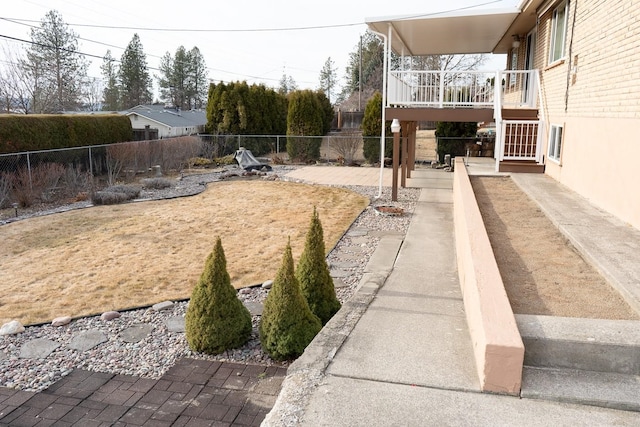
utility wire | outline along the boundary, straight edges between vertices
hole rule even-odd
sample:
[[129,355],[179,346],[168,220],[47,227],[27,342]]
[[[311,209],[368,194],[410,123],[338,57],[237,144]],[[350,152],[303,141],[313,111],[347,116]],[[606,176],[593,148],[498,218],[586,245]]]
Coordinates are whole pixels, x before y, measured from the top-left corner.
[[[127,26],[100,25],[94,24],[66,23],[70,26],[109,29],[117,29],[141,31],[176,32],[187,32],[232,33],[271,32],[302,31],[308,30],[329,29],[349,27],[365,25],[365,22],[354,22],[350,23],[322,25],[293,27],[254,28],[246,28],[244,29],[232,28],[221,29],[211,28],[206,29],[180,28],[147,27]],[[488,2],[437,12],[404,16],[403,19],[423,18],[476,8],[496,3],[500,3],[503,0],[493,0]],[[40,21],[24,19],[0,17],[1,19],[13,21],[32,22],[40,22]]]

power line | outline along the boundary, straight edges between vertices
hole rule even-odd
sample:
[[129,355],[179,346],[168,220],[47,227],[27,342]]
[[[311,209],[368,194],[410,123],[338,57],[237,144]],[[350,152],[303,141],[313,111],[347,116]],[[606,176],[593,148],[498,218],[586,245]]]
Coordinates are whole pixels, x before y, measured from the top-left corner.
[[[174,28],[123,26],[102,25],[92,24],[66,23],[67,25],[77,27],[83,27],[107,29],[116,29],[142,31],[175,32],[204,32],[217,33],[224,32],[228,33],[251,32],[270,32],[293,31],[297,31],[340,28],[364,25],[363,21],[356,23],[337,24],[297,27],[264,28],[230,29],[202,29],[180,28]],[[28,22],[41,22],[36,20],[0,17],[2,19],[13,21]]]
[[[230,33],[272,32],[299,31],[342,28],[363,25],[367,24],[364,22],[354,22],[350,23],[322,25],[291,27],[255,28],[216,28],[197,29],[189,28],[142,27],[132,26],[121,26],[92,24],[72,23],[67,23],[68,26],[108,29],[116,29],[142,31],[175,32],[187,32]],[[482,3],[436,12],[422,14],[418,14],[402,17],[405,19],[424,18],[481,7],[496,3],[500,3],[503,0],[493,0]],[[13,22],[17,21],[24,22],[41,22],[41,21],[25,19],[0,17],[2,19]]]
[[[249,75],[211,67],[207,66],[206,69],[213,71],[242,77],[257,80],[263,80],[276,82],[280,79]],[[0,35],[0,37],[23,43],[42,46],[48,48],[57,48],[54,46],[48,45],[14,37],[5,35]],[[33,28],[38,28],[35,26],[18,21],[31,22],[39,22],[41,21],[0,17],[0,20],[3,20],[21,25],[27,26]],[[84,38],[77,36],[78,39],[81,40],[106,46],[126,51],[126,48]],[[104,56],[100,56],[84,52],[71,50],[63,48],[58,48],[68,52],[75,53],[89,57],[101,59],[104,59]],[[144,54],[147,56],[155,58],[162,59],[162,56],[150,54]],[[147,66],[148,70],[159,71],[163,71],[156,67]],[[113,58],[114,63],[115,62],[121,63],[123,61]],[[70,26],[74,24],[66,24]],[[113,27],[116,29],[119,27]]]

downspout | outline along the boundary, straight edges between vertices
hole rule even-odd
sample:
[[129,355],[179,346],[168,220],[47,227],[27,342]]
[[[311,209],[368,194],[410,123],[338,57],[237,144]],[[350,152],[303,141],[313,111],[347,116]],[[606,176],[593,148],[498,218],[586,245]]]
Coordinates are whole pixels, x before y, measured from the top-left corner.
[[[565,91],[564,108],[565,113],[568,111],[569,93],[571,82],[574,58],[573,57],[573,46],[575,27],[576,18],[577,10],[577,0],[573,2],[567,1],[567,6],[569,10],[573,9],[572,25],[569,43],[568,54],[568,66],[566,80],[566,87]],[[569,19],[567,15],[567,24]]]
[[[388,37],[382,33],[379,33],[371,29],[370,31],[383,39],[384,43],[383,66],[383,79],[382,102],[382,112],[381,119],[382,121],[380,143],[380,162],[379,185],[378,194],[374,197],[377,199],[381,197],[383,185],[384,159],[385,149],[386,127],[386,114],[385,110],[387,102],[387,71]],[[389,24],[389,36],[391,32],[391,27]]]

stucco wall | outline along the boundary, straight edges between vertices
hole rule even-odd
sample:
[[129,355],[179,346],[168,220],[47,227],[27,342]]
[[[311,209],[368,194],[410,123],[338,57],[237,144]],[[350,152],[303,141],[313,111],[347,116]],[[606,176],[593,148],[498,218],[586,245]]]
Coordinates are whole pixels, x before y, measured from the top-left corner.
[[466,316],[472,342],[478,375],[482,390],[495,393],[518,394],[520,390],[524,356],[524,346],[503,283],[463,160],[461,157],[456,157],[453,188],[456,255],[460,283],[462,291]]

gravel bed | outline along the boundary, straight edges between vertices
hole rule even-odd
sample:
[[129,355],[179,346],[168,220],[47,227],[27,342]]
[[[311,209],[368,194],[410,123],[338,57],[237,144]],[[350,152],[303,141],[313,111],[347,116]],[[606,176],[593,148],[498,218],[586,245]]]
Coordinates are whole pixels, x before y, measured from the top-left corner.
[[[286,366],[288,362],[276,362],[261,350],[258,335],[259,316],[253,316],[253,330],[249,342],[242,347],[213,356],[192,352],[189,348],[183,332],[171,332],[167,327],[167,320],[177,316],[184,316],[188,305],[187,301],[178,301],[171,309],[156,311],[149,307],[122,312],[120,318],[105,322],[98,316],[75,319],[67,326],[55,327],[50,325],[30,326],[22,333],[0,337],[0,386],[32,391],[42,391],[77,367],[94,371],[154,378],[159,378],[179,359],[184,357],[257,364]],[[371,203],[354,222],[331,251],[327,258],[330,267],[341,270],[346,277],[333,278],[342,285],[335,290],[341,302],[347,301],[355,292],[371,254],[375,251],[382,234],[391,233],[405,235],[419,194],[419,189],[399,189],[399,201],[391,204],[404,209],[404,216],[379,215],[375,210],[374,206],[389,205],[390,189],[384,189],[382,198],[376,199],[378,187],[350,186],[340,186],[370,197]],[[196,175],[186,176],[175,186],[165,190],[143,191],[140,197],[144,199],[161,199],[196,194],[204,190],[206,184],[223,179],[228,170]],[[20,358],[20,349],[23,344],[37,338],[47,338],[61,345],[44,359],[30,359]],[[82,331],[99,330],[107,336],[107,341],[87,351],[78,351],[67,347],[72,338]],[[147,337],[136,343],[125,343],[120,336],[122,330],[138,324],[149,324],[154,328]],[[263,302],[269,290],[257,287],[238,293],[238,297],[245,302]],[[91,204],[84,202],[52,209],[34,211],[20,216],[18,220],[33,216],[38,216],[86,207]],[[296,167],[278,166],[264,178],[271,179],[282,176]]]

